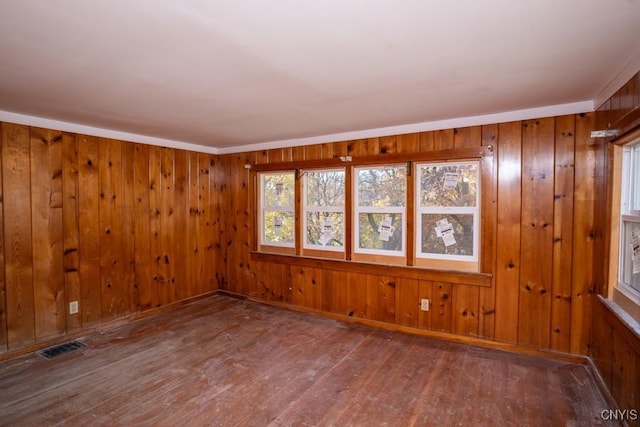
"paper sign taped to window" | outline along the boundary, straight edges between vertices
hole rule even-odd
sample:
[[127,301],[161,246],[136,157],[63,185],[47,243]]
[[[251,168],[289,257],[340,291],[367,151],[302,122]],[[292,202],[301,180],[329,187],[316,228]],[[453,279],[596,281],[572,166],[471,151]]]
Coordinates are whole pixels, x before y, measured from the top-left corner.
[[319,242],[323,245],[325,245],[333,238],[334,234],[334,228],[333,224],[330,219],[326,218],[325,217],[324,225],[323,223]]
[[282,232],[282,227],[283,223],[281,218],[276,217],[275,219],[274,217],[274,231],[276,236],[280,236]]
[[444,245],[447,247],[457,244],[454,236],[453,231],[452,231],[448,233],[444,233],[442,237]]
[[379,239],[382,241],[389,241],[390,237],[394,234],[395,230],[395,226],[391,225],[392,221],[391,217],[384,217],[378,229],[379,235]]
[[456,241],[454,235],[453,225],[449,223],[447,218],[442,218],[444,219],[437,220],[435,230],[437,236],[442,238],[446,247],[451,246],[456,244]]
[[631,239],[632,260],[633,274],[636,274],[640,273],[640,226],[633,224],[631,232]]
[[459,174],[456,172],[448,172],[444,174],[444,180],[443,187],[445,190],[450,189],[456,189],[459,178]]

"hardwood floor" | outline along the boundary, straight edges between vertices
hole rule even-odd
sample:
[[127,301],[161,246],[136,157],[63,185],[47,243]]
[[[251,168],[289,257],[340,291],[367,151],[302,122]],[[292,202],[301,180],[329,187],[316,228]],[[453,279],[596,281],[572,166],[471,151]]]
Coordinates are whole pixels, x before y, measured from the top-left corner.
[[48,360],[33,354],[0,363],[0,426],[86,425],[215,426],[308,425],[364,426],[529,425],[534,426],[601,425],[600,412],[608,407],[584,366],[461,345],[330,320],[217,295],[183,307],[81,339],[88,347]]

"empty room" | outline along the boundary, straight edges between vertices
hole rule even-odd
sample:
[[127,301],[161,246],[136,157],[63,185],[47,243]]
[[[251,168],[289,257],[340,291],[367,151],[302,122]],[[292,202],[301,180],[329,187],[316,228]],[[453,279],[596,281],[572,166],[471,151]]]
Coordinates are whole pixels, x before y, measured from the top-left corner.
[[82,1],[4,0],[0,14],[0,426],[379,426],[520,425],[535,426],[640,425],[640,4],[639,0],[441,1],[200,1],[196,0]]

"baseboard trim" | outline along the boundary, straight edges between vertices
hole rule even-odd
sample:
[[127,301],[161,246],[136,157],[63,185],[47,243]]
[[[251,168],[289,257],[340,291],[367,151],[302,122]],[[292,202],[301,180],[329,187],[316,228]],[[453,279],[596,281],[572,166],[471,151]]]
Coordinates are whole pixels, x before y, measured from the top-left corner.
[[586,356],[559,352],[530,347],[522,345],[492,341],[477,337],[463,336],[450,333],[426,330],[413,327],[333,313],[278,302],[270,301],[225,290],[219,289],[217,293],[256,303],[285,309],[340,321],[364,325],[386,330],[406,333],[452,342],[524,355],[540,357],[576,364],[588,365],[590,359]]
[[619,409],[619,407],[606,384],[606,383],[595,363],[592,358],[588,357],[587,360],[587,368],[589,372],[597,386],[601,394],[604,398],[611,409],[615,410]]

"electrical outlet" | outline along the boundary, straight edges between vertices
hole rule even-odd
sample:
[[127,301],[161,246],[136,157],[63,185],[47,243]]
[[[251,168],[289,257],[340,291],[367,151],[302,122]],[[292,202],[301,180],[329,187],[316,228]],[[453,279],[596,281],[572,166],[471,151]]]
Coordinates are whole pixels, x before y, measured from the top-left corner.
[[421,299],[421,303],[420,305],[421,311],[429,311],[430,300],[428,299]]
[[77,314],[79,310],[79,306],[78,301],[71,301],[69,304],[69,314]]

